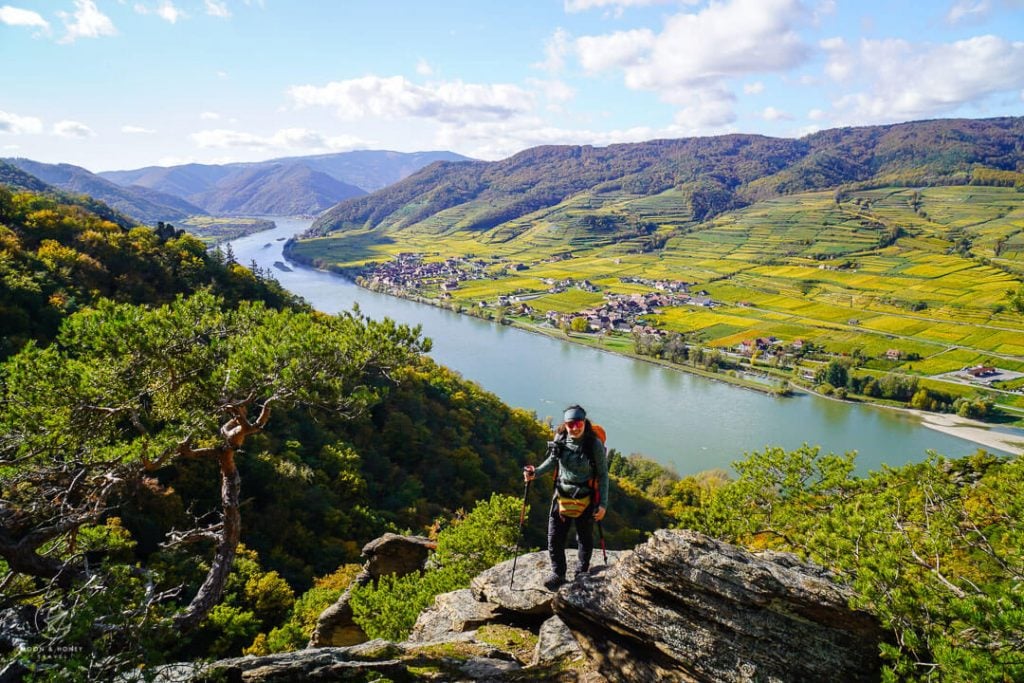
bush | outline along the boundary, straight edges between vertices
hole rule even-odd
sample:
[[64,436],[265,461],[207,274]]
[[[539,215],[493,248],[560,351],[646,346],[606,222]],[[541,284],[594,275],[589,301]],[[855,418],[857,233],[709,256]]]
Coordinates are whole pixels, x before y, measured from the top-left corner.
[[280,626],[273,629],[267,634],[262,633],[258,635],[251,646],[242,652],[247,655],[264,655],[272,653],[291,651],[304,648],[310,639],[320,614],[337,600],[361,569],[359,564],[347,564],[327,576],[316,579],[314,586],[295,601],[288,619]]
[[853,478],[853,454],[822,456],[807,446],[789,453],[773,447],[735,464],[739,478],[718,488],[701,492],[698,504],[682,508],[678,524],[749,548],[787,550],[835,571],[838,580],[855,590],[854,607],[871,611],[892,634],[891,641],[881,646],[884,665],[883,681],[1024,681],[1024,596],[1019,588],[1024,566],[1024,460],[1002,460],[981,451],[971,457],[950,461],[932,453],[926,462],[872,473],[865,478]]
[[390,576],[381,577],[376,586],[368,585],[353,589],[350,602],[355,621],[369,637],[398,641],[407,637],[421,611],[430,605],[437,595],[467,587],[471,579],[484,570],[513,557],[517,538],[521,501],[514,497],[495,494],[487,501],[478,503],[469,514],[457,515],[448,526],[437,534],[437,549],[425,572],[402,577]]

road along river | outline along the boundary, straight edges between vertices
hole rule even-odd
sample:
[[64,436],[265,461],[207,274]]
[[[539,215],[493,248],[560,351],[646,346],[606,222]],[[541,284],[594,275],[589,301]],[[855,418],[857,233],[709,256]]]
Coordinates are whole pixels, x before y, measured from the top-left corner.
[[973,453],[983,442],[991,453],[1008,454],[1020,451],[1005,442],[1007,437],[1024,445],[1024,431],[983,427],[968,440],[958,437],[956,428],[940,431],[927,427],[919,416],[907,412],[830,400],[804,394],[788,398],[778,398],[636,360],[359,288],[340,276],[286,262],[281,252],[286,239],[308,228],[310,220],[275,218],[278,228],[237,239],[231,243],[236,259],[245,266],[254,261],[274,274],[284,287],[308,300],[317,309],[331,313],[349,309],[356,303],[365,315],[421,325],[424,334],[433,340],[432,358],[499,396],[505,403],[535,411],[539,417],[560,416],[563,406],[577,402],[585,406],[592,418],[607,428],[609,445],[625,454],[640,453],[676,469],[682,476],[713,468],[726,468],[746,452],[763,450],[767,445],[794,449],[805,443],[820,446],[823,452],[858,451],[858,472],[863,474],[887,464],[894,466],[924,459],[929,449],[953,458]]

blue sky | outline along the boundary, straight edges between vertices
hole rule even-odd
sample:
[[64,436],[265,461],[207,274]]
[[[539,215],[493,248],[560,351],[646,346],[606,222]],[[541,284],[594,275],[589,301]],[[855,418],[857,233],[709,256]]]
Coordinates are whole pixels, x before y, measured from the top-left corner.
[[52,163],[69,162],[97,171],[191,162],[220,163],[363,149],[450,150],[482,159],[498,159],[539,144],[605,144],[737,132],[796,137],[825,128],[950,117],[1024,115],[1024,0],[501,0],[331,0],[0,0],[0,33],[0,156],[21,156]]

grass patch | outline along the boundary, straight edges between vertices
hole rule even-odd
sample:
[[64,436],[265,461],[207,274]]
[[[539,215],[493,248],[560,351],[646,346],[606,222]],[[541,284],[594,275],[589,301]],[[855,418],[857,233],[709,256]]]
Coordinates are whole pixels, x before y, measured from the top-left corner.
[[[435,257],[478,255],[526,264],[527,269],[464,284],[452,294],[463,306],[519,291],[536,292],[549,288],[543,278],[589,280],[603,290],[597,294],[574,289],[529,300],[537,312],[573,313],[600,304],[604,292],[643,293],[649,286],[621,283],[624,276],[686,281],[724,305],[711,310],[684,306],[664,308],[655,320],[667,330],[699,333],[705,344],[729,346],[749,335],[811,341],[834,353],[859,353],[879,364],[891,348],[922,359],[895,364],[897,371],[936,374],[977,362],[994,353],[1005,368],[1024,364],[1024,317],[1006,308],[1006,291],[1019,287],[1024,266],[1024,195],[1009,188],[983,187],[887,188],[850,192],[837,204],[834,192],[810,192],[769,199],[698,224],[692,220],[688,196],[677,188],[643,198],[610,186],[605,191],[580,193],[557,205],[480,232],[468,233],[457,228],[480,207],[460,207],[404,229],[358,230],[300,244],[295,251],[330,265],[352,267],[413,250]],[[665,240],[662,249],[644,251],[644,235],[627,233],[647,223]],[[551,255],[571,252],[572,258],[551,262]]]

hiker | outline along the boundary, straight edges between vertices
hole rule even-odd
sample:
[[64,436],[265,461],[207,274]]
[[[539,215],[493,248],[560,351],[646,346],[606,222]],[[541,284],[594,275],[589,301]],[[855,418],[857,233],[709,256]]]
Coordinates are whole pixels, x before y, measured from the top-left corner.
[[524,469],[524,480],[528,482],[551,469],[555,469],[555,492],[552,500],[548,526],[548,549],[552,572],[544,581],[545,587],[553,591],[565,581],[566,567],[565,545],[570,526],[575,523],[578,546],[578,576],[588,572],[594,547],[593,526],[595,521],[600,522],[606,514],[608,497],[608,463],[604,444],[581,406],[573,405],[566,409],[553,441],[548,443],[547,458],[538,466],[527,465]]

